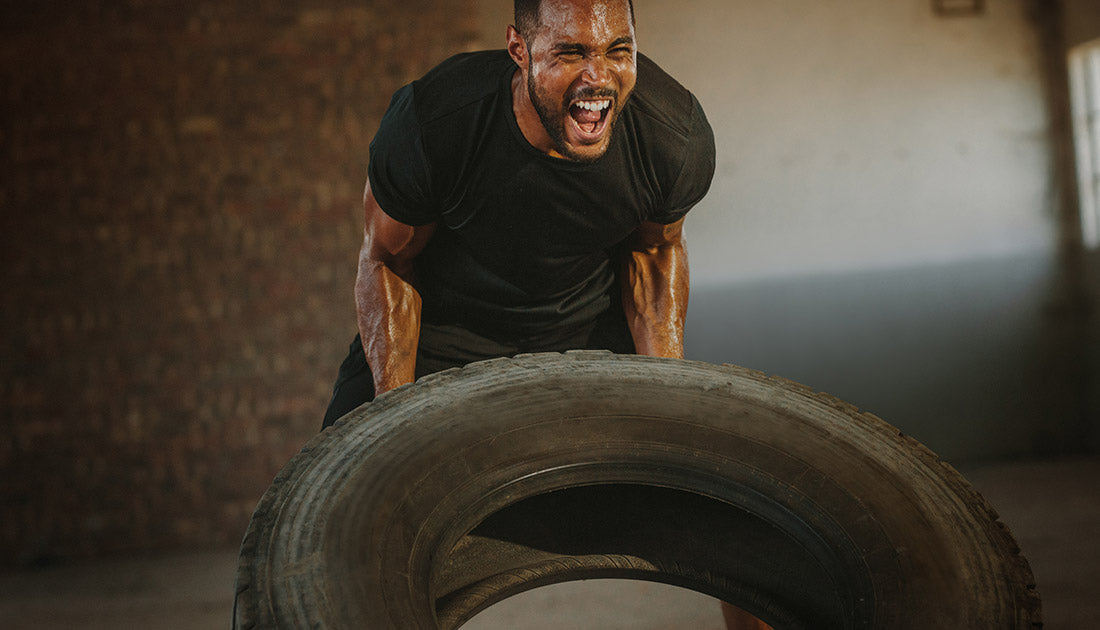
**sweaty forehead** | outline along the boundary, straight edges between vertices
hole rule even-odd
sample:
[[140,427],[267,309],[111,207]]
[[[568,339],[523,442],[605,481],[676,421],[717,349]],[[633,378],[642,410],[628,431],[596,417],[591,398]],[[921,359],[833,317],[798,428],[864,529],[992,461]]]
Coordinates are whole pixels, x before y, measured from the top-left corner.
[[610,42],[625,36],[633,36],[632,20],[627,0],[543,0],[540,7],[539,20],[539,39],[550,45],[563,41],[599,43]]

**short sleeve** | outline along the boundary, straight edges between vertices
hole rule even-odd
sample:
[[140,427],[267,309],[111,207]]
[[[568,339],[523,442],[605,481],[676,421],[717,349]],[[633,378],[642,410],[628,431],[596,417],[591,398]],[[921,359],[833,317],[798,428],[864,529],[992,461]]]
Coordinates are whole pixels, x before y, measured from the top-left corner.
[[431,174],[425,154],[420,127],[416,114],[413,85],[409,84],[397,91],[392,98],[390,104],[370,145],[368,176],[372,193],[382,209],[395,220],[408,225],[423,225],[437,221],[439,212],[431,191]]
[[713,132],[697,99],[692,95],[692,115],[689,135],[683,154],[683,160],[677,177],[661,211],[657,212],[653,220],[663,224],[670,224],[680,219],[706,195],[712,181],[715,169],[715,145]]

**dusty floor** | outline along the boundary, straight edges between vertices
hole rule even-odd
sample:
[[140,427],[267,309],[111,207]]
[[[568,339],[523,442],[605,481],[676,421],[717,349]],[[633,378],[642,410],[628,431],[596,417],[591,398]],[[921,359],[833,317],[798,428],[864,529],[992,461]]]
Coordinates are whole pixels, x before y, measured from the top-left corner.
[[[184,630],[229,627],[236,556],[235,550],[122,559],[28,571],[0,572],[0,627],[12,630],[169,628]],[[1042,592],[1047,627],[1056,630],[1093,630],[1100,627],[1100,459],[987,466],[962,470],[965,475],[991,501],[1014,532],[1031,564]],[[619,581],[588,581],[537,589],[492,607],[464,627],[468,630],[617,629],[721,629],[717,602],[701,595],[655,584]]]

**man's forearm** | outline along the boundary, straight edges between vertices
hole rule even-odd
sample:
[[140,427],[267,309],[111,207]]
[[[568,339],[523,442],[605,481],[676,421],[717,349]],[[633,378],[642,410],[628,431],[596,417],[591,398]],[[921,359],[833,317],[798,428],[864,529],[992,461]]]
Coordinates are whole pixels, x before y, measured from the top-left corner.
[[681,239],[674,242],[639,250],[626,252],[623,273],[623,303],[628,325],[638,353],[646,355],[679,358],[683,358],[683,332],[689,293],[689,277],[686,247]]
[[355,289],[358,326],[367,362],[372,371],[376,395],[415,380],[415,366],[420,324],[421,298],[413,286],[383,263],[375,261],[361,261]]

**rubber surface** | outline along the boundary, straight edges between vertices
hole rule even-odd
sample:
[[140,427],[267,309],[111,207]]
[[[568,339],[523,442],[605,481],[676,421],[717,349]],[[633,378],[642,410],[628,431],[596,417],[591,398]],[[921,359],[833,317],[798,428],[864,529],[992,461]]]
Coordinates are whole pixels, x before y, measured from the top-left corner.
[[885,422],[827,395],[743,368],[598,352],[572,352],[493,360],[441,373],[383,395],[317,436],[281,472],[260,501],[241,547],[234,628],[455,628],[495,601],[543,584],[595,577],[644,578],[691,588],[739,605],[779,630],[802,628],[1041,628],[1040,602],[1029,567],[995,512],[953,468]]

